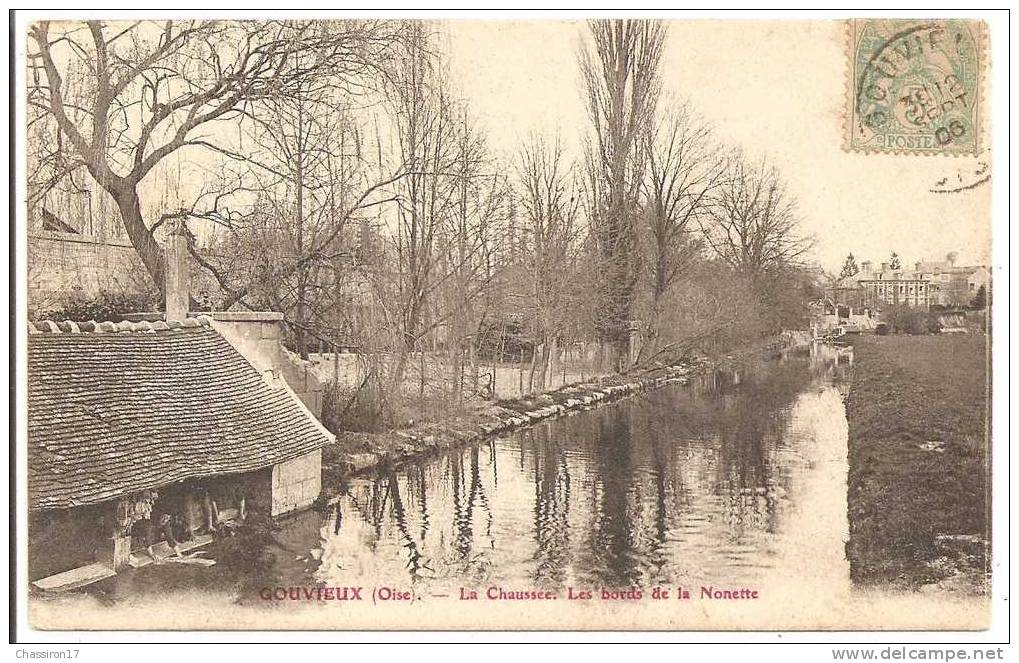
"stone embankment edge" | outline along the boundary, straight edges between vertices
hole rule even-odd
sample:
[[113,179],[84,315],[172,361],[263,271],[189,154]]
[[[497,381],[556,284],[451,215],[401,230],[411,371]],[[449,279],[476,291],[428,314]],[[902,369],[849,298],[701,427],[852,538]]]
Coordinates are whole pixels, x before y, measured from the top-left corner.
[[342,480],[383,467],[391,467],[449,449],[479,443],[496,436],[513,433],[541,422],[575,412],[592,409],[627,396],[673,384],[686,384],[693,371],[690,363],[653,370],[650,376],[617,375],[590,382],[568,385],[555,390],[511,401],[501,401],[486,414],[485,420],[460,426],[437,424],[424,428],[400,429],[377,435],[389,438],[392,448],[379,452],[348,453],[342,450],[344,433],[337,434],[337,442],[324,450],[323,464],[329,478]]
[[594,408],[633,395],[675,384],[687,384],[692,377],[723,366],[731,362],[739,362],[752,355],[774,356],[799,344],[797,339],[781,336],[740,354],[727,356],[716,361],[697,359],[635,373],[611,375],[587,382],[567,385],[554,390],[513,400],[501,401],[486,414],[485,421],[475,421],[458,426],[442,423],[369,435],[386,439],[388,448],[380,451],[352,452],[343,450],[345,433],[337,433],[337,442],[324,449],[323,460],[324,478],[331,483],[339,482],[383,468],[391,468],[451,449],[479,443],[494,437],[525,429],[543,421]]

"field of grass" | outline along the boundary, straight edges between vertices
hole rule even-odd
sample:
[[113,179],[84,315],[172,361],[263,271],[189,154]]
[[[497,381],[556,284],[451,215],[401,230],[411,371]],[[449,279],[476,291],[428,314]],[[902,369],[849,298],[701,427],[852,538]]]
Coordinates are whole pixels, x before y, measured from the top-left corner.
[[982,334],[921,336],[863,336],[855,342],[853,380],[847,404],[849,428],[849,506],[850,539],[847,548],[854,583],[916,589],[933,586],[970,593],[985,591],[990,552],[989,442],[986,434],[989,402],[986,351],[987,337]]

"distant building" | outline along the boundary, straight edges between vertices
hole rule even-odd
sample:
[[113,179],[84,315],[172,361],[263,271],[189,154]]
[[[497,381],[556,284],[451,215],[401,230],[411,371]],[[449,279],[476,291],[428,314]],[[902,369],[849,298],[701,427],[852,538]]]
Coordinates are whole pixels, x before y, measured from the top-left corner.
[[814,337],[826,335],[840,329],[844,332],[855,332],[870,331],[875,329],[878,321],[872,314],[871,309],[844,303],[837,303],[827,296],[811,304],[811,329]]
[[861,262],[861,271],[845,286],[858,301],[858,305],[880,308],[882,304],[901,305],[920,308],[935,306],[951,308],[969,306],[981,285],[990,290],[990,273],[985,266],[956,266],[952,260],[915,262],[912,269],[890,269],[888,263],[882,263],[877,270],[870,261]]
[[870,262],[864,262],[861,267],[861,271],[855,279],[862,296],[869,306],[878,307],[882,303],[922,308],[929,308],[934,285],[929,275],[921,271],[891,270],[887,263],[882,263],[880,269],[872,270]]
[[967,290],[971,299],[976,296],[982,286],[985,290],[985,295],[989,297],[991,286],[991,275],[990,270],[983,266],[979,266],[967,276]]

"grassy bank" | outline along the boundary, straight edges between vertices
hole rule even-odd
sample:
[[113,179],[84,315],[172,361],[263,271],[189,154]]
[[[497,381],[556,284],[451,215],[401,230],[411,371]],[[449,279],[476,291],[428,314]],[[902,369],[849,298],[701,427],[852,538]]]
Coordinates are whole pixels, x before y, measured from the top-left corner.
[[914,589],[935,586],[967,592],[983,592],[989,560],[990,520],[989,479],[990,457],[985,422],[988,401],[985,335],[861,336],[855,344],[853,381],[847,405],[849,428],[849,507],[850,540],[847,548],[854,583]]

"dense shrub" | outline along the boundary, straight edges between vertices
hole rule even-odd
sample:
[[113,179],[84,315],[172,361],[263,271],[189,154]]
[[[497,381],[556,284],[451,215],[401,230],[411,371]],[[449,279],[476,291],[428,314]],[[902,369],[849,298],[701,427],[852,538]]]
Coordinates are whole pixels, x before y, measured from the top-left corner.
[[479,340],[477,351],[479,359],[494,361],[518,361],[522,359],[530,362],[534,349],[534,342],[531,332],[518,320],[497,320],[483,326],[478,336]]
[[160,299],[157,293],[129,293],[101,291],[95,296],[87,295],[79,290],[68,295],[54,307],[38,311],[33,317],[38,320],[58,320],[85,321],[94,320],[100,322],[106,321],[121,322],[126,314],[160,310]]
[[941,327],[936,314],[923,309],[900,305],[888,305],[882,312],[882,320],[887,326],[887,331],[891,333],[919,335],[940,333]]
[[985,285],[981,285],[972,299],[970,303],[970,308],[974,310],[984,310],[987,306],[987,293]]

